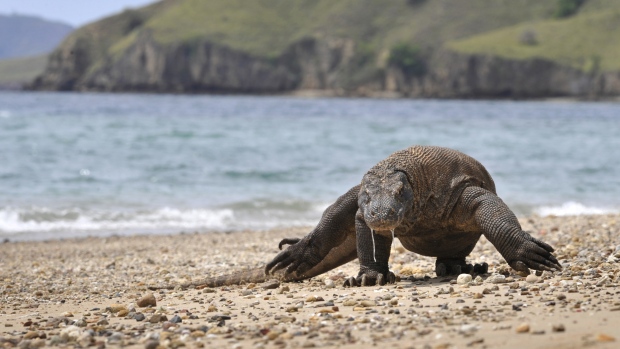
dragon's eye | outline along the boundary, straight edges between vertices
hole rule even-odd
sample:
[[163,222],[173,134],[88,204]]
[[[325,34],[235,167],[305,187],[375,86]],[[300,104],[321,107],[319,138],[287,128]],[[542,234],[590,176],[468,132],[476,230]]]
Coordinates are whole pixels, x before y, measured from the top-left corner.
[[403,184],[402,182],[398,182],[398,183],[393,186],[392,186],[391,190],[394,195],[399,194],[403,188]]

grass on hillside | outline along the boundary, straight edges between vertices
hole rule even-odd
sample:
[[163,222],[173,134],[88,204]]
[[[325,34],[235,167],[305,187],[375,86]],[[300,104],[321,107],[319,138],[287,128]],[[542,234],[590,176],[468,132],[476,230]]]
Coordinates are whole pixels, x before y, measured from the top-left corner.
[[518,2],[502,0],[495,1],[479,0],[448,0],[440,1],[430,0],[418,1],[416,5],[409,5],[409,0],[211,0],[183,0],[150,18],[143,29],[151,31],[159,42],[166,44],[207,40],[260,56],[269,57],[278,56],[291,44],[304,37],[330,37],[351,39],[358,43],[374,47],[378,53],[389,49],[397,43],[408,42],[422,47],[439,45],[444,41],[460,38],[528,20],[547,18],[553,14],[555,4],[551,1],[523,0]]
[[[620,9],[595,12],[588,12],[566,19],[524,23],[462,40],[449,43],[448,47],[463,53],[480,53],[515,59],[527,59],[536,57],[548,59],[586,71],[601,71],[620,70]],[[522,44],[519,39],[526,31],[534,34],[536,43],[531,45]]]
[[47,61],[47,55],[39,56],[6,60],[0,60],[0,84],[23,84],[32,81],[37,76],[43,72]]

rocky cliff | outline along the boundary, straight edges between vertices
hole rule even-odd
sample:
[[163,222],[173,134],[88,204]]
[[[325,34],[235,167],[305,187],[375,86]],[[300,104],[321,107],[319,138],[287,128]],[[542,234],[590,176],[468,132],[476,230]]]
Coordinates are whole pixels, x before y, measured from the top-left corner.
[[545,59],[536,59],[514,60],[488,55],[478,55],[458,53],[450,51],[441,51],[433,56],[428,73],[421,78],[408,78],[397,69],[389,69],[386,78],[385,89],[410,97],[457,98],[519,98],[575,97],[591,99],[616,96],[620,95],[620,72],[588,72],[559,64]]
[[[469,0],[468,4],[456,0],[396,1],[387,4],[378,0],[327,2],[320,1],[309,3],[297,0],[265,7],[255,2],[243,3],[263,12],[264,19],[261,25],[266,37],[259,36],[243,9],[220,1],[205,2],[183,1],[163,1],[139,10],[130,10],[80,29],[52,53],[45,72],[29,86],[35,90],[131,91],[189,93],[287,93],[310,90],[341,96],[391,96],[447,98],[539,98],[563,96],[585,98],[594,98],[620,95],[620,69],[615,69],[613,50],[580,53],[574,57],[543,49],[557,44],[550,38],[534,36],[526,46],[515,39],[503,50],[492,39],[508,42],[520,25],[532,32],[528,19],[549,16],[552,10],[547,3],[530,2],[526,12],[523,4],[509,3],[499,4]],[[393,59],[393,46],[403,43],[423,43],[420,56],[401,58],[402,64]],[[406,66],[408,59],[419,60],[425,69],[412,73]],[[555,32],[574,22],[548,19]],[[463,6],[477,5],[477,11],[473,17],[462,16]],[[296,12],[301,14],[296,23],[278,23]],[[176,23],[174,11],[183,14],[189,23]],[[584,56],[598,64],[585,67],[575,63],[583,61]],[[482,22],[486,17],[482,10],[502,20]],[[230,28],[231,17],[246,18],[246,22],[239,22]],[[422,23],[417,27],[409,23],[410,18]],[[208,27],[195,29],[204,21],[208,22]],[[194,15],[202,5],[204,14]],[[606,15],[607,20],[613,22],[616,17]],[[504,52],[517,52],[514,58]]]

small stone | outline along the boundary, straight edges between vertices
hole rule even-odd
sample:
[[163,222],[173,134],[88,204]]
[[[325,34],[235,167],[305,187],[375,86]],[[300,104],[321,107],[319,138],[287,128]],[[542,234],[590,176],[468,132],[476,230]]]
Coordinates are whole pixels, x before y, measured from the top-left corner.
[[297,312],[298,310],[299,309],[295,306],[290,307],[286,308],[286,310],[285,311],[290,313],[291,312]]
[[157,323],[167,321],[167,317],[165,315],[161,314],[154,314],[149,318],[148,322],[153,323]]
[[603,286],[611,282],[610,278],[606,275],[602,277],[596,282],[596,286]]
[[293,338],[293,334],[288,332],[284,332],[278,336],[278,339],[285,340],[289,340]]
[[278,280],[272,279],[274,280],[270,280],[262,284],[261,287],[264,289],[276,289],[280,286],[280,282]]
[[376,302],[371,300],[364,300],[359,304],[363,307],[372,307],[376,306]]
[[128,309],[123,309],[119,311],[118,310],[117,317],[123,317],[127,316],[129,312]]
[[494,274],[487,278],[486,280],[488,283],[497,284],[505,283],[506,281],[506,276],[499,274]]
[[346,299],[343,303],[343,306],[354,306],[358,304],[358,302],[354,300],[350,299]]
[[462,285],[469,284],[472,280],[472,276],[469,274],[460,274],[457,278],[457,284]]
[[291,323],[296,321],[296,318],[292,316],[277,316],[276,315],[275,320],[281,323]]
[[114,304],[106,308],[106,311],[111,312],[109,313],[115,314],[121,311],[122,310],[129,310],[123,305],[118,304]]
[[159,341],[150,339],[152,340],[148,340],[145,345],[145,349],[156,349],[159,345]]
[[530,327],[529,324],[525,323],[522,323],[522,324],[516,327],[516,332],[519,333],[526,333],[530,331]]
[[150,307],[148,306],[155,307],[156,305],[156,300],[153,294],[151,293],[149,293],[138,300],[136,304],[137,304],[138,307]]
[[562,324],[557,324],[552,326],[552,331],[555,332],[565,332],[565,326]]
[[191,333],[190,335],[195,338],[200,338],[205,336],[205,332],[204,332],[200,330],[196,330],[192,332]]
[[99,326],[106,326],[110,323],[107,321],[108,320],[104,318],[100,320],[95,323]]
[[173,316],[170,320],[171,323],[181,323],[182,321],[181,317],[180,317],[177,315]]
[[326,278],[324,282],[325,283],[325,287],[329,289],[334,288],[335,286],[335,285],[334,281],[328,278]]
[[535,283],[539,282],[540,278],[534,274],[531,274],[526,277],[526,282],[529,283]]
[[473,296],[474,299],[480,299],[484,297],[481,293],[475,293]]
[[146,317],[145,316],[143,313],[137,313],[134,315],[134,319],[139,322],[145,320]]
[[24,335],[23,339],[32,339],[39,338],[39,333],[36,331],[29,331]]
[[613,342],[615,341],[615,337],[603,333],[599,333],[597,336],[597,341],[602,342]]
[[207,308],[207,312],[217,312],[217,307],[214,305],[209,305],[208,310]]

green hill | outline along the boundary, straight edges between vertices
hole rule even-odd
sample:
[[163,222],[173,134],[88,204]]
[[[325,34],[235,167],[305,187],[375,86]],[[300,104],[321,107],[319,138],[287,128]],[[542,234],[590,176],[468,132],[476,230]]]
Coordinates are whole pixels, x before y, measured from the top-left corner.
[[[33,84],[33,88],[47,89],[102,90],[114,91],[131,90],[174,92],[274,92],[301,89],[324,89],[362,94],[366,91],[389,91],[407,95],[433,95],[437,87],[454,85],[446,80],[462,81],[458,74],[473,75],[459,62],[472,57],[497,57],[503,60],[493,62],[542,60],[551,64],[551,69],[561,76],[553,81],[580,78],[571,69],[586,72],[618,71],[620,67],[619,42],[620,2],[612,0],[548,0],[389,0],[166,0],[135,10],[130,10],[78,29],[55,51],[46,72]],[[407,72],[406,64],[417,64],[426,68],[413,75]],[[567,4],[575,6],[558,18],[559,8]],[[551,87],[549,94],[562,94],[564,90]],[[494,79],[492,75],[474,79]]]
[[0,88],[4,87],[7,88],[20,88],[23,84],[33,80],[37,75],[41,74],[44,70],[47,59],[46,55],[39,56],[6,60],[0,60]]
[[[562,20],[549,20],[523,23],[465,39],[448,43],[448,47],[460,52],[477,54],[481,53],[515,59],[543,58],[565,65],[588,71],[599,69],[605,71],[611,71],[620,70],[620,9],[593,12]],[[529,33],[534,41],[529,44],[521,42],[520,38]]]

